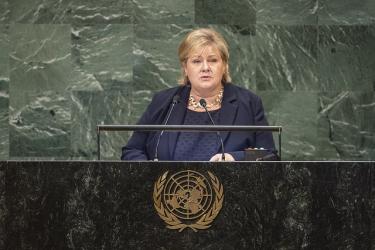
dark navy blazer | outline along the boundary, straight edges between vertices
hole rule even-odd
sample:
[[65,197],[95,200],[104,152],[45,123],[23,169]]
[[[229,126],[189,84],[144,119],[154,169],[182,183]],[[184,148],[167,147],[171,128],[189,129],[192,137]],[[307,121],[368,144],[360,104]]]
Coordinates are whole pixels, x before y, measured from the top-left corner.
[[[224,92],[222,104],[219,116],[219,123],[216,125],[268,125],[260,97],[248,90],[238,86],[229,83],[224,85]],[[179,125],[184,123],[184,118],[186,113],[188,100],[190,93],[190,85],[167,89],[155,94],[151,102],[137,124],[150,125],[152,124],[157,125],[164,124],[166,117],[174,96],[178,93],[181,97],[180,101],[176,104],[168,121],[168,125]],[[236,160],[244,160],[244,149],[250,147],[264,148],[274,151],[275,147],[271,132],[220,132],[224,142],[225,152],[232,154]],[[160,132],[149,132],[134,132],[127,145],[122,148],[121,160],[150,160],[154,159],[155,149],[158,136]],[[158,160],[173,160],[174,151],[178,137],[178,132],[170,131],[162,133],[158,150]],[[220,144],[218,144],[217,153],[221,152]]]

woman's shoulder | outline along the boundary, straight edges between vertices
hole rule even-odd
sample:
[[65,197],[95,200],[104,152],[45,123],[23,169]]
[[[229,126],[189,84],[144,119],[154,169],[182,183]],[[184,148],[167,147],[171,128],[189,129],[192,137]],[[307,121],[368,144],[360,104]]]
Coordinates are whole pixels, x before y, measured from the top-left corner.
[[148,106],[146,110],[146,111],[150,116],[152,121],[158,119],[158,116],[166,110],[167,110],[172,101],[174,97],[179,91],[180,87],[178,86],[176,87],[170,88],[159,91],[154,94],[151,101]]

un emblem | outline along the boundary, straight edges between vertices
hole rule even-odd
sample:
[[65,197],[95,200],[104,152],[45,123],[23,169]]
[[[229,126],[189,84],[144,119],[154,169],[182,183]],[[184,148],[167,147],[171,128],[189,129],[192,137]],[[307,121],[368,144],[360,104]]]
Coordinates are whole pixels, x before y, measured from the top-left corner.
[[198,172],[190,170],[178,172],[168,177],[168,171],[158,178],[154,185],[153,200],[154,198],[154,206],[159,216],[167,224],[167,228],[176,229],[180,232],[189,227],[196,232],[199,229],[208,229],[213,221],[221,210],[224,198],[223,191],[223,187],[216,176],[208,171],[208,178]]

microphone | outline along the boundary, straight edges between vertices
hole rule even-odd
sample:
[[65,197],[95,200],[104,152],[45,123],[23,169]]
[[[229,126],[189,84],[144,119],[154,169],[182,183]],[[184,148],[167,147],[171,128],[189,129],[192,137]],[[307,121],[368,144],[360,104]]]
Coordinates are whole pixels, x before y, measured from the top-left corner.
[[[171,107],[170,108],[167,115],[164,125],[168,125],[167,124],[170,118],[172,112],[175,106],[180,100],[180,95],[178,94],[176,94],[173,98]],[[158,137],[158,138],[155,149],[154,161],[158,161],[158,148],[161,138],[161,137],[164,132],[164,130],[162,130]]]
[[[201,98],[203,99],[200,99],[199,103],[205,110],[208,115],[211,122],[215,127],[216,125],[213,120],[210,113],[209,112],[207,108],[207,104],[205,100],[205,99]],[[217,135],[220,140],[221,144],[222,154],[222,160],[225,161],[225,153],[223,141],[221,136],[220,131],[217,131]]]

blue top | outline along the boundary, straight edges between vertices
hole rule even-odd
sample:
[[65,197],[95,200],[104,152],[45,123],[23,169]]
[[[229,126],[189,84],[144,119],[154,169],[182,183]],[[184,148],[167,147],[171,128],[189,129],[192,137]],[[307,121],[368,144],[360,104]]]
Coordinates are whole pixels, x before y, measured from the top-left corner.
[[[180,161],[209,161],[212,156],[216,154],[220,143],[216,132],[180,132],[178,137],[173,160]],[[193,111],[188,109],[184,121],[184,125],[212,125],[208,115],[206,112],[199,112]],[[215,124],[219,124],[219,108],[218,110],[210,111],[211,116],[215,123]]]

